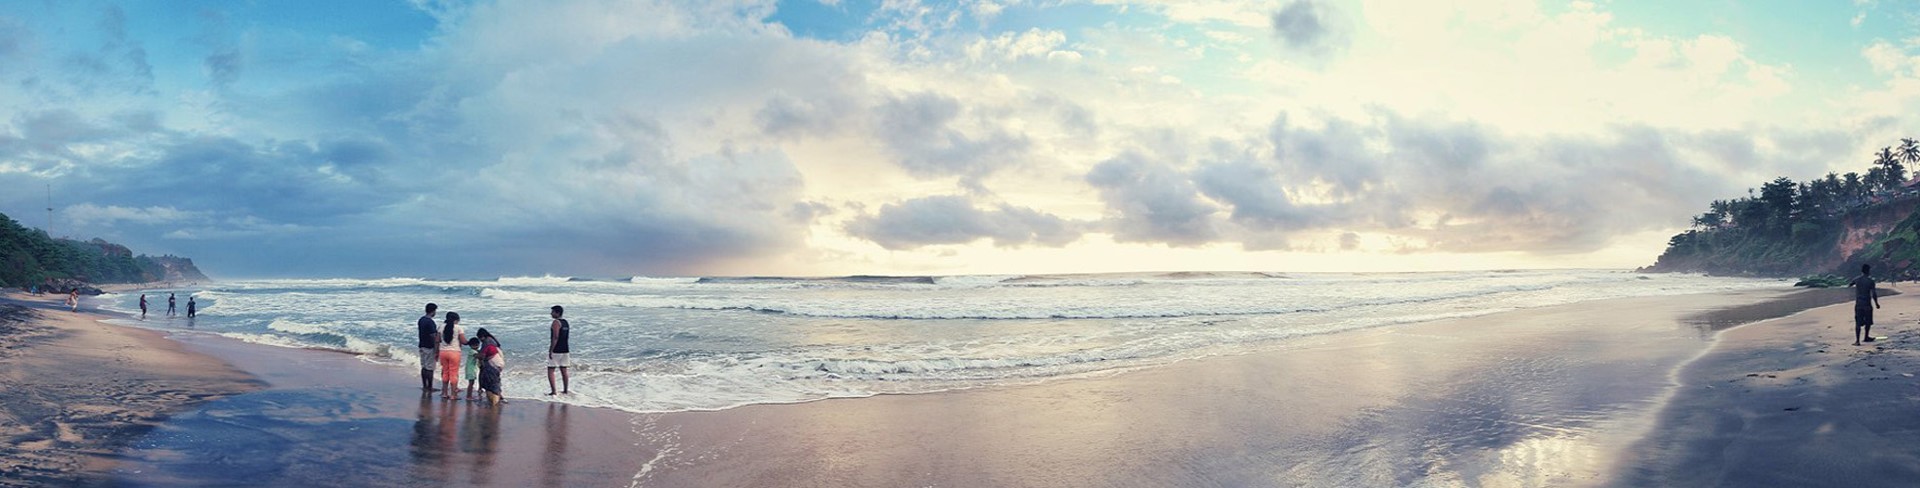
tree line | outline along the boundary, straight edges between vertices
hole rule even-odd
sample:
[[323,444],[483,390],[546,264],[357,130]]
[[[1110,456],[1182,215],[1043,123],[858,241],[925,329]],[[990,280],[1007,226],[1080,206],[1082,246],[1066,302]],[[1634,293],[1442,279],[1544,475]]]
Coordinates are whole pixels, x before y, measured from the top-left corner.
[[153,257],[143,255],[135,256],[128,248],[96,238],[89,241],[53,238],[43,230],[26,227],[4,214],[0,214],[0,287],[21,287],[45,283],[51,279],[70,279],[99,284],[112,283],[139,283],[157,281],[166,275],[166,267]]
[[1866,173],[1849,172],[1844,174],[1829,172],[1824,177],[1803,182],[1796,182],[1786,177],[1780,177],[1761,185],[1756,196],[1754,189],[1749,189],[1749,197],[1727,200],[1716,200],[1710,203],[1708,211],[1693,218],[1691,223],[1694,229],[1711,230],[1734,226],[1743,227],[1777,227],[1811,219],[1823,219],[1875,203],[1876,198],[1900,194],[1907,190],[1904,186],[1908,179],[1907,164],[1920,163],[1920,141],[1903,137],[1898,145],[1880,148]]
[[1828,173],[1823,177],[1800,182],[1781,176],[1748,191],[1748,197],[1713,201],[1705,212],[1692,218],[1691,228],[1672,237],[1666,250],[1648,270],[1779,276],[1827,272],[1836,260],[1843,261],[1849,257],[1840,255],[1841,216],[1877,211],[1881,203],[1920,197],[1920,189],[1907,187],[1909,165],[1920,164],[1920,141],[1903,137],[1896,146],[1886,146],[1872,154],[1871,166],[1864,172]]

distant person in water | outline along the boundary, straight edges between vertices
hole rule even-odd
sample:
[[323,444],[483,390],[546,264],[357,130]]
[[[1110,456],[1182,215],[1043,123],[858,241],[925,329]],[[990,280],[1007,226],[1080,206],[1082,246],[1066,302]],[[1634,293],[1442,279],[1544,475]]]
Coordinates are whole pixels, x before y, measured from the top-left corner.
[[71,311],[77,313],[78,303],[79,303],[78,290],[70,290],[69,294],[66,300],[66,304],[69,306]]
[[139,301],[139,305],[141,313],[141,320],[145,321],[148,311],[148,302],[146,294],[142,294]]
[[564,313],[563,307],[559,305],[551,306],[550,315],[553,319],[550,325],[550,343],[548,355],[547,374],[549,382],[549,391],[546,395],[554,395],[554,372],[558,368],[561,378],[561,389],[558,393],[570,393],[570,380],[568,370],[570,366],[570,323],[562,317]]
[[1871,334],[1871,327],[1873,323],[1873,310],[1880,307],[1875,281],[1870,276],[1871,265],[1863,264],[1861,268],[1861,275],[1850,281],[1849,285],[1855,289],[1856,299],[1854,310],[1855,320],[1855,332],[1856,340],[1854,345],[1860,345],[1864,342],[1874,342],[1875,340]]
[[177,316],[176,299],[174,293],[170,293],[168,301],[168,308],[167,315],[170,317]]
[[447,312],[444,325],[440,331],[440,340],[437,345],[440,373],[442,381],[443,399],[450,400],[456,399],[459,388],[459,376],[462,367],[461,360],[462,348],[466,339],[463,328],[459,326],[460,316],[454,312]]
[[434,320],[437,309],[437,304],[429,303],[425,305],[425,313],[417,322],[417,336],[418,357],[420,364],[420,378],[423,391],[433,391],[432,384],[434,371],[438,361],[438,343],[440,339],[439,329]]
[[502,390],[501,379],[505,364],[503,351],[497,339],[485,329],[481,328],[477,332],[477,336],[481,341],[481,357],[479,377],[480,386],[487,396],[489,403],[495,405],[505,403]]
[[190,296],[187,307],[187,317],[191,319],[197,316],[197,306],[194,297]]

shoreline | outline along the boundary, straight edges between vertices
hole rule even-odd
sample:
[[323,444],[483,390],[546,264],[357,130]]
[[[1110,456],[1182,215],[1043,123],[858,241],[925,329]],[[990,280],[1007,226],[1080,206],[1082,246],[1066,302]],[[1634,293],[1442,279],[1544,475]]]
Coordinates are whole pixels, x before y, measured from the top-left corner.
[[[1648,378],[1643,362],[1674,361],[1661,379],[1716,355],[1721,337],[1753,325],[1804,316],[1793,299],[1818,292],[1787,290],[1604,300],[1304,338],[1272,351],[1209,357],[1120,372],[1019,385],[744,406],[724,410],[642,414],[518,398],[501,410],[423,399],[412,373],[336,351],[276,347],[208,334],[171,334],[142,327],[112,326],[165,338],[187,352],[218,359],[263,385],[254,390],[199,402],[136,436],[106,471],[112,485],[175,486],[326,479],[366,485],[416,484],[654,486],[743,485],[1068,485],[1406,483],[1437,479],[1526,480],[1575,485],[1615,477],[1629,465],[1625,447],[1662,432],[1652,425],[1684,394],[1685,385]],[[1421,473],[1388,459],[1432,436],[1481,438],[1425,461]],[[1514,464],[1501,457],[1542,450],[1541,441],[1580,461],[1572,465]],[[1596,334],[1579,326],[1547,327],[1554,323],[1628,323],[1631,331]],[[1635,352],[1638,334],[1658,334],[1682,341]],[[1571,344],[1572,363],[1538,350]],[[1385,432],[1391,441],[1350,444]],[[1489,363],[1485,354],[1516,355]],[[1646,437],[1619,433],[1651,429]],[[1722,330],[1729,319],[1747,324]]]
[[218,358],[190,351],[161,332],[104,323],[109,317],[95,311],[71,312],[62,307],[57,295],[0,294],[0,307],[11,310],[5,334],[0,334],[0,378],[10,385],[8,394],[0,397],[0,455],[0,486],[99,484],[108,479],[122,452],[140,436],[164,423],[170,415],[203,403],[264,388],[264,383]]
[[1621,486],[1760,486],[1764,485],[1907,486],[1920,474],[1920,421],[1910,415],[1920,384],[1920,332],[1913,323],[1920,315],[1920,295],[1882,296],[1882,309],[1876,310],[1874,331],[1885,339],[1855,347],[1851,342],[1852,310],[1844,304],[1821,307],[1778,319],[1758,322],[1723,330],[1710,349],[1675,373],[1678,386],[1647,435],[1633,445],[1627,462],[1612,478]]

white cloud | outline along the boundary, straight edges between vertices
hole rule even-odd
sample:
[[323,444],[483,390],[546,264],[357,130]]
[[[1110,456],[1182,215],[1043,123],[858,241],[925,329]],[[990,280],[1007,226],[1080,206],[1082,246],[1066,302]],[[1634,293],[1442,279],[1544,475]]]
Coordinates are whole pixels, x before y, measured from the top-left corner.
[[65,219],[80,225],[111,225],[122,222],[148,225],[170,223],[202,218],[206,216],[208,212],[180,210],[170,206],[156,206],[140,208],[134,208],[111,205],[102,206],[89,203],[81,203],[64,208],[61,213]]

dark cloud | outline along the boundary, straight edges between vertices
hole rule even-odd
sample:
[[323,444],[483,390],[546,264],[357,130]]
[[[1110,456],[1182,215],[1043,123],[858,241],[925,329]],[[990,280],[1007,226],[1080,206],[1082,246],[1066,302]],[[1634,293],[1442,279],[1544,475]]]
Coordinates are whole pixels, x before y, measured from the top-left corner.
[[1155,160],[1136,152],[1127,152],[1097,165],[1086,175],[1086,182],[1095,187],[1108,208],[1109,217],[1104,224],[1117,240],[1124,242],[1159,242],[1176,245],[1199,245],[1214,240],[1219,234],[1214,217],[1219,208],[1202,198],[1189,177],[1163,161]]
[[1231,206],[1230,219],[1253,227],[1282,230],[1301,230],[1315,226],[1324,217],[1295,206],[1284,189],[1287,185],[1280,181],[1276,166],[1252,161],[1233,161],[1208,164],[1197,169],[1192,176],[1193,183],[1208,197]]
[[963,184],[977,187],[979,180],[999,170],[1016,164],[1023,158],[1030,144],[1026,137],[995,128],[987,129],[985,134],[971,135],[952,126],[963,114],[963,107],[956,98],[936,93],[923,92],[890,99],[881,105],[878,131],[881,138],[899,159],[899,164],[911,174],[920,177],[961,177]]
[[1334,7],[1318,0],[1295,0],[1273,14],[1270,20],[1275,33],[1286,46],[1295,50],[1315,54],[1324,54],[1344,48],[1347,42],[1346,26]]
[[1320,129],[1306,129],[1289,126],[1286,114],[1282,114],[1272,126],[1269,137],[1275,156],[1288,167],[1287,174],[1292,177],[1309,179],[1330,185],[1339,193],[1349,195],[1365,192],[1382,181],[1383,173],[1381,161],[1372,160],[1379,155],[1369,152],[1365,140],[1379,136],[1376,130],[1339,119],[1328,120]]
[[31,41],[31,33],[25,23],[16,18],[0,16],[0,74],[7,74],[14,70],[13,66],[24,59],[24,52]]
[[991,209],[979,209],[965,196],[933,196],[882,205],[877,214],[861,216],[848,223],[847,230],[851,235],[870,240],[890,250],[912,249],[928,245],[965,244],[984,238],[993,240],[996,246],[1009,247],[1028,245],[1061,246],[1078,239],[1081,235],[1080,224],[1029,208],[1001,205]]
[[238,80],[242,67],[240,53],[236,50],[225,50],[211,54],[204,58],[203,65],[205,71],[210,80],[217,86],[227,86]]

